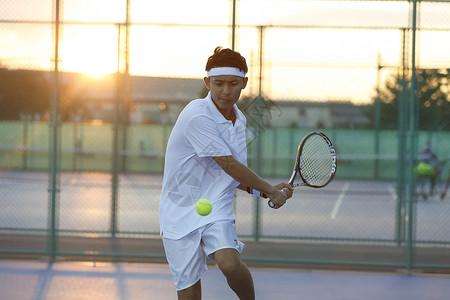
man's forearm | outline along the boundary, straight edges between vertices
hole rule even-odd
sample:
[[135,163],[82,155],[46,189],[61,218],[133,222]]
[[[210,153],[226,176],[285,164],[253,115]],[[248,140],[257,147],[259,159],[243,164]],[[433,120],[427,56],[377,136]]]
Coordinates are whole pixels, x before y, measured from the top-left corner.
[[224,156],[220,157],[212,157],[222,168],[225,172],[239,182],[242,186],[249,187],[253,188],[262,192],[268,195],[272,195],[275,191],[275,187],[263,179],[259,176],[253,171],[249,168],[235,159],[231,156]]

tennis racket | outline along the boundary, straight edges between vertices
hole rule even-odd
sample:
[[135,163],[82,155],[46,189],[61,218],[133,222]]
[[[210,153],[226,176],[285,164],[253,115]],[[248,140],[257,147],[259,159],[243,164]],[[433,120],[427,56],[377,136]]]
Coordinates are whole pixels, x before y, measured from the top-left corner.
[[[298,147],[296,160],[293,172],[288,182],[292,187],[305,186],[316,188],[320,188],[325,186],[331,182],[335,175],[337,167],[337,161],[336,152],[329,138],[323,132],[312,132],[303,138]],[[276,206],[269,199],[268,204],[272,209]],[[297,176],[298,174],[301,182],[294,182]]]

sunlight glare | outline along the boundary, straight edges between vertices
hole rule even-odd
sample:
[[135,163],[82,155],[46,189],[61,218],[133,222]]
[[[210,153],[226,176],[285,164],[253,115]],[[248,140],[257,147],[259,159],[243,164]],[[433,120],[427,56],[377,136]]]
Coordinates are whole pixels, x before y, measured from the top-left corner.
[[87,27],[77,28],[70,27],[65,29],[61,49],[61,53],[62,61],[61,66],[64,71],[83,73],[95,77],[100,77],[117,71],[117,28],[114,26],[85,26]]

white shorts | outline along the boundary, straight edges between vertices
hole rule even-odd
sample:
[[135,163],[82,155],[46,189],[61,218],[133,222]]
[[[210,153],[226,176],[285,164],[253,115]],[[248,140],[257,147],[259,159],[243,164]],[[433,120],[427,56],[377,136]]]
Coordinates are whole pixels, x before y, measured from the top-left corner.
[[162,237],[163,240],[166,256],[177,291],[185,289],[193,285],[200,280],[201,276],[207,269],[207,257],[213,258],[212,254],[221,249],[231,248],[237,250],[240,254],[244,248],[244,244],[238,240],[235,224],[235,220],[223,220],[200,227],[182,238],[175,240]]

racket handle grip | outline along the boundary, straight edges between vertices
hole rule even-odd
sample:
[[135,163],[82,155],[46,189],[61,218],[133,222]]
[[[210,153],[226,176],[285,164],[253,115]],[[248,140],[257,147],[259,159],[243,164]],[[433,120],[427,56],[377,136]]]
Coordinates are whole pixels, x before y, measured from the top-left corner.
[[[275,208],[275,204],[270,200],[268,202],[269,207],[274,208]],[[287,188],[283,188],[281,191],[285,193],[287,190],[288,192]]]
[[250,195],[251,194],[261,197],[266,198],[268,198],[266,194],[264,193],[249,187],[247,187],[247,191]]

